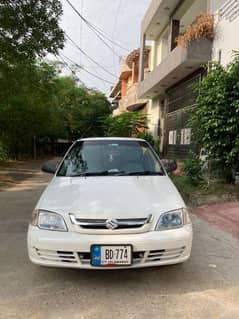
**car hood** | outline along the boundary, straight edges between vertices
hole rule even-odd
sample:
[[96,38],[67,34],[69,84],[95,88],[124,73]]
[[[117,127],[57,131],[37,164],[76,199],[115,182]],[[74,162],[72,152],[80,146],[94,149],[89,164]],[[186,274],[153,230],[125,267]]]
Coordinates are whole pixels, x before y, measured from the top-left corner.
[[86,218],[100,218],[104,219],[111,218],[143,218],[151,214],[159,215],[161,213],[186,206],[183,201],[177,190],[171,181],[167,176],[141,176],[137,177],[127,176],[116,176],[108,177],[54,177],[42,195],[38,203],[36,208],[58,212],[64,214],[74,213],[77,217]]

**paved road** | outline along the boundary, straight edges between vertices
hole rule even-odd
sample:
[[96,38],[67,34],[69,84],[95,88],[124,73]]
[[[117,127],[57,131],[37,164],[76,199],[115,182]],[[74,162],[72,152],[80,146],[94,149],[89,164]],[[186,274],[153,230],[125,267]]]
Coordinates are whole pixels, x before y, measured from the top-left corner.
[[28,261],[26,247],[26,237],[27,223],[37,199],[48,181],[49,176],[39,173],[15,187],[0,193],[0,318],[35,319],[67,318],[71,319],[112,318],[123,319],[164,318],[168,319],[175,318],[239,319],[239,241],[227,233],[209,224],[196,216],[192,216],[195,232],[192,257],[188,262],[182,265],[148,269],[113,271],[88,271],[64,269],[43,268],[33,265]]

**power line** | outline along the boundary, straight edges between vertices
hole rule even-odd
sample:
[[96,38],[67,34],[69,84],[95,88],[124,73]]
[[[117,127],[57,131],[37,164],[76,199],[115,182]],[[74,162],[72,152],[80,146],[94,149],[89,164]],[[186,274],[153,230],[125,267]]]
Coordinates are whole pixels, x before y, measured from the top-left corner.
[[69,0],[66,0],[67,2],[76,13],[87,25],[94,33],[105,45],[107,47],[116,55],[119,57],[121,56],[119,55],[115,52],[114,52],[110,46],[98,33],[92,26],[80,13],[72,4]]
[[[82,14],[81,17],[86,23],[88,23],[94,30],[95,28],[95,31],[99,33],[109,41],[113,43],[120,48],[128,52],[130,51],[128,50],[130,49],[126,48],[118,42],[115,41],[111,39],[111,35],[109,34],[108,34],[100,28],[87,20]],[[122,41],[121,43],[123,43]]]
[[61,53],[60,57],[62,55],[68,60],[80,69],[84,71],[90,75],[100,80],[109,84],[114,85],[114,83],[103,78],[87,70],[82,66],[77,63],[68,57]]
[[110,75],[115,78],[117,78],[114,74],[107,70],[104,66],[100,64],[86,53],[83,49],[81,49],[73,39],[65,32],[66,37],[70,40],[77,49],[91,61],[101,68],[103,70]]
[[[94,25],[84,18],[80,12],[75,8],[69,0],[66,0],[67,2],[75,12],[87,25],[94,33],[105,45],[106,46],[116,55],[120,58],[120,55],[117,54],[108,43],[104,40],[104,38],[118,46],[127,51],[128,52],[129,50],[124,48],[117,43],[113,41],[109,38],[102,32],[97,29]],[[101,37],[105,37],[103,38]]]
[[[80,26],[80,47],[84,46],[82,45],[83,41],[83,23],[81,22],[83,22],[81,19]],[[81,14],[83,14],[83,12],[84,0],[81,0]],[[81,55],[83,54],[80,54],[80,65],[82,61],[82,57]]]
[[118,18],[122,3],[122,0],[119,0],[118,6],[117,7],[116,14],[115,18],[114,23],[112,34],[112,43],[114,39],[114,36],[115,30],[117,26]]
[[110,35],[108,35],[102,31],[97,27],[93,25],[93,24],[89,22],[89,23],[94,30],[100,34],[106,39],[110,42],[123,50],[127,52],[129,52],[129,49],[126,48],[121,45],[115,41],[111,38],[110,39]]
[[117,42],[110,39],[111,36],[109,35],[104,31],[90,22],[85,18],[84,17],[73,5],[70,1],[71,0],[66,0],[68,3],[72,8],[80,17],[83,21],[91,27],[97,32],[107,39],[109,41],[113,43],[120,48],[128,52],[129,50],[121,45]]
[[[101,68],[99,66],[95,65],[91,65],[93,64],[89,65],[84,65],[84,68],[89,69],[96,69]],[[109,66],[104,66],[105,68],[110,69],[114,68],[114,65],[107,65]]]
[[72,63],[74,64],[80,69],[84,71],[94,77],[98,79],[107,83],[112,84],[110,85],[114,84],[114,83],[103,78],[85,69],[85,68],[74,61],[61,53],[62,55]]
[[[60,54],[57,55],[59,56],[55,55],[57,59],[58,57],[62,62],[64,66],[70,70],[73,75],[75,72],[68,64],[63,58]],[[77,77],[80,82],[80,83],[84,85],[84,83],[79,77],[78,75]]]
[[[80,14],[78,10],[70,3],[70,0],[66,0],[68,3],[72,8],[80,17],[83,21],[91,27],[97,32],[107,39],[107,40],[111,42],[120,48],[128,52],[129,52],[129,49],[128,49],[123,46],[118,42],[117,42],[112,39],[111,40],[111,35],[108,34],[97,26],[92,23],[86,19],[83,15],[84,14]],[[121,4],[120,5],[121,7]]]
[[[117,7],[115,19],[114,18],[114,23],[112,31],[112,42],[114,39],[114,35],[116,30],[118,19],[119,14],[122,3],[122,0],[119,0],[118,6]],[[115,61],[115,57],[113,54],[113,62],[115,66],[115,72],[117,72],[117,69]],[[115,52],[115,47],[113,43],[112,48]]]

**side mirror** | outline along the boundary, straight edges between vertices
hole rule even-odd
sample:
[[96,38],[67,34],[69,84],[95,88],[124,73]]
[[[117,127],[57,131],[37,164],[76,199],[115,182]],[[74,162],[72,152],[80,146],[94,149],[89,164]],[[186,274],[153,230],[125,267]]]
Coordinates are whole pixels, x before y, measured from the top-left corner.
[[46,173],[55,174],[57,168],[56,165],[52,164],[54,163],[46,162],[48,163],[44,163],[41,168],[42,171]]
[[171,162],[164,163],[164,167],[167,172],[167,173],[175,171],[177,168],[177,163],[175,161],[171,161]]

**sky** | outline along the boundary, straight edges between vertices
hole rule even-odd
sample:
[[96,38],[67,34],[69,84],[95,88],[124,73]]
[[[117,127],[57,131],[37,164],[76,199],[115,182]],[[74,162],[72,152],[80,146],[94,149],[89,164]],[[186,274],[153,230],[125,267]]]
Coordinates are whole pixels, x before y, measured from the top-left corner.
[[[112,82],[112,84],[96,78],[82,70],[76,74],[89,88],[96,88],[108,95],[110,91],[110,87],[117,82],[119,74],[119,56],[127,55],[127,51],[107,41],[112,49],[111,51],[90,29],[72,9],[66,0],[61,0],[63,7],[63,16],[61,19],[61,26],[64,30],[84,52],[110,72],[113,76],[107,73],[91,61],[85,56],[68,40],[63,51],[60,51],[64,60],[69,62],[66,57],[85,67],[89,71],[105,80]],[[149,5],[151,0],[70,0],[74,7],[90,22],[95,26],[103,31],[112,39],[126,49],[128,49],[128,53],[139,46],[140,42],[140,25],[144,15]],[[63,72],[69,73],[66,68]]]

